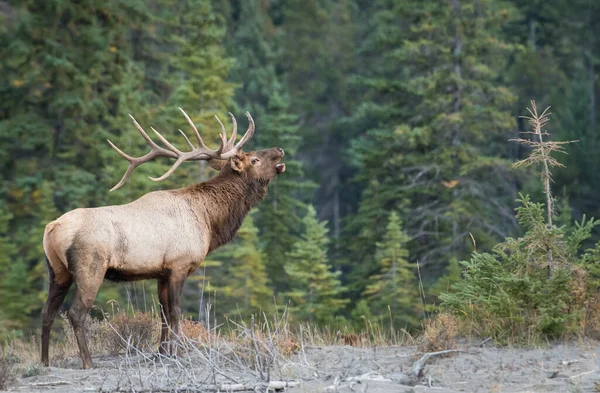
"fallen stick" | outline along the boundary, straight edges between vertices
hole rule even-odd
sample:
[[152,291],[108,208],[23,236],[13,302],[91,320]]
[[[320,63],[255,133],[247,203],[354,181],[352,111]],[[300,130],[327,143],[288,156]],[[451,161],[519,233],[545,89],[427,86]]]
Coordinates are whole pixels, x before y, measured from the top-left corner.
[[600,371],[597,369],[595,370],[593,370],[585,372],[569,377],[568,378],[568,379],[572,379],[585,375]]
[[456,352],[463,352],[463,351],[451,349],[452,350],[446,350],[434,352],[425,353],[422,357],[413,364],[413,373],[417,378],[421,377],[421,374],[424,368],[426,363],[431,357]]
[[[376,372],[368,372],[358,376],[344,378],[344,379],[334,382],[334,384],[323,388],[323,392],[334,392],[339,388],[348,386],[352,387],[354,383],[371,382],[394,382],[406,386],[415,386],[419,380],[411,374],[399,373],[394,373],[389,376],[384,376]],[[349,385],[339,385],[339,382],[349,382]]]
[[[185,386],[166,388],[139,389],[135,389],[135,392],[139,393],[162,392],[172,392],[176,391],[193,392],[228,392],[251,391],[262,391],[269,390],[273,391],[282,390],[289,387],[294,387],[300,385],[299,381],[272,381],[268,383],[248,384],[231,384],[209,385]],[[131,392],[133,389],[129,387],[124,387],[110,390],[102,390],[106,393],[115,392]]]
[[383,376],[384,375],[382,375],[378,373],[368,372],[359,376],[345,378],[344,381],[346,382],[359,381],[357,382],[366,381],[372,381],[391,382],[392,380]]
[[44,387],[53,386],[68,385],[72,383],[62,380],[61,381],[41,382],[39,382],[29,383],[30,386],[37,387]]
[[[427,361],[432,357],[455,352],[465,352],[460,350],[453,349],[447,350],[426,353],[418,360],[413,365],[413,369],[412,374],[394,373],[392,378],[387,377],[375,372],[370,372],[357,376],[344,378],[344,379],[322,389],[324,393],[335,392],[342,387],[348,387],[352,388],[352,383],[360,383],[364,381],[383,382],[395,382],[402,385],[409,386],[415,386],[418,382],[418,378],[420,378]],[[346,382],[350,382],[350,385],[338,385],[341,381]],[[427,382],[431,388],[431,379]]]

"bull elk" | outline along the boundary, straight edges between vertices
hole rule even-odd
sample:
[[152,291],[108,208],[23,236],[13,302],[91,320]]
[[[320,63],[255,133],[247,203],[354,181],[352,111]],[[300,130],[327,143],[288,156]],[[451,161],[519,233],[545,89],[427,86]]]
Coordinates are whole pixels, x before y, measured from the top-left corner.
[[43,245],[49,270],[49,294],[42,312],[41,358],[44,365],[49,365],[49,335],[54,319],[71,285],[76,283],[72,306],[67,314],[74,331],[84,369],[93,366],[84,331],[84,322],[104,279],[118,282],[151,279],[156,279],[162,319],[160,353],[165,354],[170,351],[170,331],[176,337],[179,333],[182,288],[186,278],[196,270],[210,252],[231,240],[254,204],[265,197],[268,184],[278,175],[285,171],[285,164],[280,162],[285,153],[280,147],[243,153],[242,149],[253,136],[255,128],[254,122],[248,111],[249,128],[236,145],[237,125],[235,117],[231,114],[233,128],[231,138],[227,139],[225,128],[217,117],[222,130],[220,147],[214,151],[206,146],[190,117],[179,107],[194,132],[199,146],[194,146],[180,129],[191,150],[184,152],[179,150],[152,127],[154,132],[166,148],[157,145],[132,116],[133,123],[152,151],[140,157],[132,157],[122,151],[109,140],[108,143],[130,164],[121,180],[111,191],[122,186],[136,167],[157,157],[166,157],[177,160],[165,174],[151,180],[158,181],[168,178],[183,161],[205,161],[220,173],[208,181],[178,189],[151,192],[128,204],[93,208],[80,208],[66,213],[46,226],[43,239]]

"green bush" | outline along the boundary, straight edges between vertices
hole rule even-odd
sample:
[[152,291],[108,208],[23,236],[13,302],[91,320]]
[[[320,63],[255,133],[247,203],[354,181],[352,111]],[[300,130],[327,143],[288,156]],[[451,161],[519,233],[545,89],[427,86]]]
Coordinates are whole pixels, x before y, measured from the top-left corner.
[[586,222],[585,215],[582,221],[571,226],[547,226],[544,217],[544,205],[532,202],[528,196],[521,196],[517,210],[517,219],[525,234],[518,238],[509,238],[494,247],[491,253],[474,253],[469,261],[462,261],[463,279],[451,287],[451,292],[440,294],[441,306],[466,321],[473,333],[483,337],[491,336],[499,343],[530,343],[548,338],[554,338],[586,333],[585,328],[598,318],[595,308],[599,281],[596,274],[599,251],[598,246],[581,254],[581,243],[590,237],[592,229],[598,223],[592,219]]

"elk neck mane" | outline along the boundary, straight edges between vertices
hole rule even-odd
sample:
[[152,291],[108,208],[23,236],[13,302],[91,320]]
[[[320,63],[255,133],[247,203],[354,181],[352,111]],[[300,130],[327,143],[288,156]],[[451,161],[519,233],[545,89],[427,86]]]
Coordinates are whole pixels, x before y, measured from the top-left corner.
[[[219,175],[205,182],[190,186],[182,190],[191,209],[200,217],[205,216],[211,237],[209,252],[232,240],[246,216],[254,205],[266,196],[269,180],[250,178],[243,174],[239,174],[228,168],[224,168]],[[197,213],[204,212],[204,215]]]

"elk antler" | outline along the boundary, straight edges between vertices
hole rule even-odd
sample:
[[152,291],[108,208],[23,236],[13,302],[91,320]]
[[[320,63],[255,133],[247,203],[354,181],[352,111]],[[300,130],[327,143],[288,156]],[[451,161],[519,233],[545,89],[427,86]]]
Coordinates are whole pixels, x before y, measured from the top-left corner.
[[167,172],[158,178],[149,177],[154,181],[160,181],[165,179],[171,175],[184,161],[196,161],[216,159],[221,160],[228,159],[238,154],[247,142],[252,138],[255,128],[254,122],[249,112],[246,112],[249,122],[249,126],[246,132],[240,141],[236,145],[235,142],[237,135],[237,122],[233,114],[229,113],[232,119],[233,129],[231,138],[227,141],[227,135],[224,125],[215,114],[215,117],[221,126],[222,132],[220,135],[221,143],[220,147],[216,150],[212,150],[205,145],[194,123],[183,109],[179,108],[194,132],[199,145],[195,148],[183,131],[179,130],[192,150],[188,152],[183,152],[179,150],[174,146],[156,130],[151,127],[152,130],[168,149],[158,146],[148,135],[135,119],[129,115],[137,129],[150,147],[151,151],[140,157],[132,157],[125,153],[109,140],[106,141],[125,159],[130,163],[121,181],[109,191],[113,191],[121,187],[129,177],[135,168],[146,162],[150,161],[157,157],[163,157],[176,158],[175,162]]

